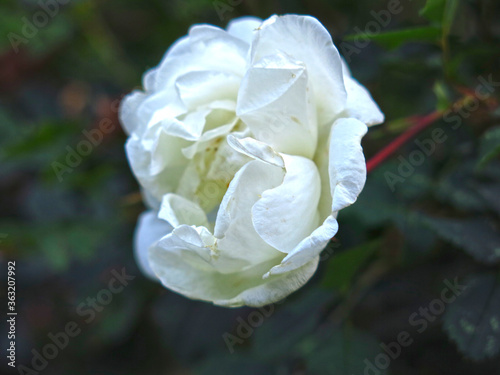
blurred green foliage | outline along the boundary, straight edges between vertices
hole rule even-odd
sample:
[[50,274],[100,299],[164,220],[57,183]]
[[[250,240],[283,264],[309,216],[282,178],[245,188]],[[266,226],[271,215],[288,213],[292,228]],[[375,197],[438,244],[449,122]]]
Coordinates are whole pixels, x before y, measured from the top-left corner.
[[[241,1],[220,0],[225,6],[210,0],[141,1],[137,0],[74,0],[58,7],[43,27],[37,28],[29,38],[23,31],[41,9],[38,0],[6,1],[0,4],[0,206],[0,238],[2,270],[8,260],[17,260],[18,310],[17,363],[30,365],[33,348],[39,350],[49,342],[48,333],[61,331],[69,320],[78,321],[83,331],[43,371],[48,374],[438,374],[498,374],[499,356],[500,165],[499,98],[496,85],[474,110],[460,105],[485,79],[500,82],[500,3],[490,0],[400,0],[398,10],[377,33],[367,32],[367,25],[390,6],[387,0]],[[273,307],[268,317],[258,309],[225,309],[183,298],[142,277],[132,256],[132,237],[138,214],[144,209],[138,187],[127,165],[123,148],[126,138],[118,123],[116,101],[140,84],[143,72],[157,64],[170,44],[186,33],[192,23],[211,23],[224,27],[230,19],[247,14],[265,18],[274,13],[297,13],[315,15],[330,31],[340,51],[345,54],[355,77],[366,85],[386,115],[386,124],[371,129],[362,144],[368,159],[411,125],[410,118],[438,111],[445,115],[370,174],[358,202],[339,214],[340,231],[324,253],[317,274],[304,288]],[[87,324],[77,312],[77,306],[107,286],[111,270],[124,268],[137,277]],[[441,295],[444,280],[458,279],[469,287],[443,313],[432,316],[425,331],[417,332],[409,317]],[[90,152],[58,177],[53,162],[67,163],[70,147],[73,151],[104,118],[114,126]],[[409,332],[413,341],[383,368],[380,355],[386,353],[380,345],[395,342],[402,331]],[[438,127],[447,137],[417,164],[415,156]],[[246,339],[237,335],[242,321],[248,325],[251,312],[264,316]],[[231,354],[223,335],[236,337]],[[403,179],[392,185],[387,178],[391,173]]]

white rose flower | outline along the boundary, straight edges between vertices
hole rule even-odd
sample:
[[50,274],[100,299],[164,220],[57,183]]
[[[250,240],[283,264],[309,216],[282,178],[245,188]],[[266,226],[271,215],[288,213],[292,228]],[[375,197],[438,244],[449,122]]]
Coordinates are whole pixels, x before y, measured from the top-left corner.
[[143,81],[145,92],[136,91],[125,98],[120,111],[120,118],[129,137],[126,150],[131,167],[142,188],[149,210],[140,217],[136,234],[135,249],[138,262],[145,273],[160,280],[167,288],[191,298],[226,306],[262,306],[282,299],[305,284],[317,269],[320,253],[339,228],[336,219],[339,210],[355,202],[365,183],[366,167],[360,142],[369,125],[381,123],[385,118],[366,89],[352,78],[325,28],[314,17],[287,15],[272,17],[265,21],[248,17],[233,20],[226,30],[207,25],[196,25],[169,49],[159,66],[147,72]]

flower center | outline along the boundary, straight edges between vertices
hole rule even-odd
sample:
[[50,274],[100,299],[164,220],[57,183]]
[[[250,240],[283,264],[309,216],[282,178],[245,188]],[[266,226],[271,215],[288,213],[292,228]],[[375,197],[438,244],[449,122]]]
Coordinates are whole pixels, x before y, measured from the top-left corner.
[[182,150],[190,160],[178,186],[176,193],[199,204],[202,209],[208,214],[218,207],[231,181],[238,170],[251,159],[236,151],[227,143],[226,138],[229,133],[240,132],[245,132],[246,127],[241,120],[237,119],[233,111],[231,118],[227,118],[227,111],[225,115],[218,114],[207,116],[204,132],[200,139]]

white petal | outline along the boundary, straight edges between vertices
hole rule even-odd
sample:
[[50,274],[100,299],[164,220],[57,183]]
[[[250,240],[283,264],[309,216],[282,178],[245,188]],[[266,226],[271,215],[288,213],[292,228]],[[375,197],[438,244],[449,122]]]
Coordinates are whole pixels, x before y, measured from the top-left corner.
[[324,133],[327,133],[319,138],[317,150],[314,159],[314,161],[317,167],[321,182],[321,194],[318,206],[320,217],[320,221],[322,221],[332,214],[331,207],[332,200],[330,188],[329,173],[328,169],[329,167],[329,148],[330,144],[329,139],[329,135],[330,131]]
[[235,102],[228,100],[218,100],[211,103],[207,106],[201,107],[197,110],[190,113],[178,122],[182,124],[183,132],[188,132],[189,136],[167,130],[165,132],[195,142],[181,151],[187,159],[192,159],[200,147],[206,144],[211,140],[221,137],[229,133],[237,123],[239,119],[234,115]]
[[230,307],[236,307],[245,305],[256,307],[279,301],[306,283],[314,273],[317,267],[318,259],[315,259],[292,272],[263,279],[262,275],[277,261],[273,259],[250,268],[236,272],[227,274],[221,273],[213,268],[204,260],[202,255],[195,253],[204,248],[194,249],[192,244],[184,243],[179,239],[174,240],[175,234],[170,234],[151,248],[150,253],[150,263],[156,275],[167,288],[193,299],[208,301],[218,305]]
[[161,200],[165,193],[175,191],[188,160],[183,156],[181,150],[188,144],[183,140],[169,135],[164,132],[160,125],[151,128],[141,137],[134,134],[130,137],[126,144],[126,154],[132,169],[140,184],[157,200]]
[[182,75],[189,72],[198,71],[216,71],[243,76],[246,65],[249,45],[238,38],[231,35],[224,30],[213,26],[205,25],[195,25],[191,27],[188,36],[183,39],[176,48],[171,47],[172,51],[169,50],[158,67],[154,69],[154,77],[148,80],[154,82],[154,87],[156,91],[162,91],[174,87],[174,82]]
[[220,28],[208,25],[195,25],[189,29],[189,39],[192,51],[196,58],[196,63],[202,65],[207,70],[215,70],[240,75],[244,72],[246,65],[249,46],[245,42],[238,38],[231,35]]
[[[231,181],[240,168],[251,159],[244,155],[237,152],[229,146],[224,138],[220,137],[211,141],[202,142],[197,146],[204,151],[195,155],[183,172],[178,186],[177,193],[191,200],[195,201],[203,208],[205,212],[209,212],[220,205],[222,199]],[[194,152],[189,148],[182,150],[186,152]]]
[[205,48],[213,44],[218,44],[224,43],[226,47],[239,51],[242,56],[248,51],[248,45],[239,38],[218,27],[205,24],[199,24],[191,27],[189,31],[189,39],[192,49],[201,47]]
[[294,271],[274,276],[268,277],[259,285],[248,289],[239,294],[238,296],[228,300],[215,300],[214,304],[230,307],[237,307],[245,305],[247,306],[258,307],[277,302],[288,296],[301,287],[312,277],[316,270],[319,262],[319,256],[308,263],[299,268],[295,269]]
[[244,41],[250,45],[252,42],[254,35],[256,29],[262,24],[262,20],[256,17],[245,16],[247,17],[242,17],[231,20],[228,25],[227,28],[228,33]]
[[214,71],[191,71],[179,77],[175,83],[176,87],[181,99],[189,109],[194,109],[201,105],[207,105],[216,100],[234,100],[237,96],[238,91],[241,78],[233,74]]
[[143,86],[147,92],[152,92],[161,90],[165,88],[160,81],[159,77],[163,74],[161,67],[165,65],[169,61],[179,57],[188,55],[191,51],[189,40],[188,36],[184,36],[176,41],[166,52],[163,57],[162,60],[158,66],[149,70],[144,74],[143,79]]
[[314,93],[315,101],[318,111],[318,117],[320,125],[331,124],[335,117],[345,108],[346,96],[343,80],[341,59],[329,33],[317,19],[309,16],[286,15],[284,16],[274,16],[264,22],[256,34],[251,50],[252,63],[256,62],[265,56],[273,55],[280,51],[305,64]]
[[248,259],[253,265],[276,257],[281,254],[269,245],[258,235],[253,227],[251,209],[254,204],[265,190],[273,188],[281,184],[283,180],[284,169],[256,160],[249,162],[238,171],[231,182],[220,205],[213,234],[218,238],[217,246],[222,253],[226,252],[232,256],[243,259]]
[[341,58],[343,70],[344,82],[347,93],[347,101],[346,108],[340,117],[352,117],[357,119],[369,126],[379,124],[385,120],[384,115],[376,103],[372,98],[368,90],[352,77],[352,75],[348,65],[344,58]]
[[163,220],[157,218],[156,213],[152,211],[146,211],[139,216],[137,225],[134,236],[134,255],[137,263],[142,272],[147,276],[153,279],[157,279],[153,271],[150,266],[148,258],[148,248],[151,246],[164,236],[171,232],[172,228],[168,223]]
[[170,193],[170,194],[165,195],[162,201],[161,208],[158,214],[158,217],[168,222],[173,227],[177,227],[183,224],[208,227],[208,222],[206,214],[201,208],[201,207],[192,201],[186,199],[179,195]]
[[147,120],[147,126],[149,127],[153,126],[166,119],[173,118],[187,112],[186,108],[180,99],[177,93],[173,88],[168,89],[148,95],[147,99],[143,101],[141,105],[138,109],[138,115],[142,118]]
[[155,197],[147,190],[141,186],[140,188],[141,194],[143,198],[143,201],[147,208],[154,211],[158,211],[161,205],[161,200],[160,200]]
[[361,145],[361,140],[367,131],[367,126],[358,120],[354,119],[339,119],[333,124],[330,136],[329,165],[330,184],[332,199],[332,212],[336,212],[354,203],[364,186],[366,179],[366,164]]
[[[189,137],[184,138],[190,140],[198,140],[201,136],[203,132],[205,126],[206,118],[209,114],[211,110],[207,108],[201,108],[195,111],[188,112],[180,121],[182,123],[183,129],[189,133]],[[176,134],[178,136],[182,136],[177,134]]]
[[282,157],[273,148],[266,144],[249,137],[240,139],[236,138],[233,134],[229,134],[227,138],[228,144],[235,150],[245,155],[255,159],[256,158],[262,161],[270,164],[276,166],[283,168],[284,166],[284,162]]
[[282,184],[273,189],[267,190],[262,194],[262,198],[257,201],[252,209],[253,226],[257,232],[268,244],[281,251],[287,253],[291,251],[319,225],[318,205],[320,194],[320,181],[319,174],[315,165],[311,160],[298,156],[282,155],[285,165],[286,173]]
[[255,63],[248,71],[242,81],[238,95],[237,114],[251,130],[254,137],[272,146],[276,151],[285,153],[313,157],[316,145],[318,128],[316,121],[316,113],[309,94],[307,73],[304,64],[282,54],[277,54],[263,58]]
[[263,276],[266,278],[272,275],[276,275],[293,271],[318,258],[318,257],[321,252],[338,231],[338,224],[336,220],[333,216],[329,216],[320,227],[316,229],[307,237],[303,240],[282,260],[281,264],[274,267],[266,274]]
[[153,261],[154,255],[152,252],[154,248],[159,248],[163,249],[169,253],[175,253],[182,257],[186,263],[201,269],[210,270],[214,268],[210,265],[211,257],[211,252],[215,242],[215,239],[207,229],[203,227],[197,227],[185,225],[180,225],[172,230],[170,234],[160,239],[155,245],[150,248],[149,255],[150,265],[157,276],[157,270]]
[[146,94],[139,91],[134,91],[128,95],[124,98],[120,104],[119,115],[120,121],[127,135],[129,135],[134,132],[138,130],[142,132],[139,128],[145,127],[145,123],[144,119],[138,116],[138,108],[146,98]]
[[182,294],[190,298],[208,301],[231,298],[235,296],[245,288],[246,284],[255,285],[251,282],[256,279],[252,277],[245,277],[244,273],[230,274],[222,274],[215,270],[209,263],[205,262],[201,256],[196,255],[195,250],[188,250],[186,245],[179,239],[175,239],[170,235],[171,243],[159,243],[151,248],[150,255],[150,262],[155,273],[161,281],[164,286],[174,291]]
[[384,122],[384,115],[365,87],[358,83],[355,79],[348,76],[344,76],[344,80],[347,93],[347,102],[345,111],[340,115],[343,117],[349,117],[357,119],[369,126],[379,124]]
[[205,145],[209,141],[214,139],[225,135],[229,133],[236,123],[237,119],[235,118],[231,123],[217,127],[217,128],[210,130],[206,132],[195,142],[191,145],[183,149],[182,151],[185,157],[189,159],[192,159],[199,149]]
[[[217,240],[207,228],[208,224],[207,218],[205,214],[198,205],[179,196],[172,194],[165,197],[159,217],[163,218],[171,224],[176,224],[170,236],[161,239],[159,246],[170,251],[178,251],[189,262],[196,265],[196,267],[219,272],[224,274],[228,273],[239,272],[254,265],[250,260],[236,257],[232,252],[223,250],[218,247]],[[203,260],[199,265],[200,259]]]

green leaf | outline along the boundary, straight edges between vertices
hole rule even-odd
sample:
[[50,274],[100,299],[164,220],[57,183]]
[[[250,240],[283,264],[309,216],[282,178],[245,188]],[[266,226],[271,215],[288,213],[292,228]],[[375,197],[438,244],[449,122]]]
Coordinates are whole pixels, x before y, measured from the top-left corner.
[[500,259],[500,236],[498,231],[492,223],[483,218],[457,219],[440,219],[427,217],[422,220],[439,236],[443,239],[450,242],[463,249],[477,260],[484,263],[491,264],[498,262]]
[[458,0],[447,0],[446,5],[444,11],[442,23],[443,37],[444,38],[446,38],[450,33],[457,9],[459,4]]
[[43,30],[43,32],[39,32],[34,38],[30,39],[27,45],[30,51],[31,55],[37,57],[46,55],[50,51],[72,39],[74,24],[64,13],[60,13],[54,18],[51,21]]
[[449,92],[446,86],[443,82],[439,81],[436,81],[435,85],[434,83],[433,91],[435,95],[437,100],[436,109],[441,111],[445,110],[451,106],[451,101],[449,96]]
[[69,220],[54,222],[47,216],[44,223],[41,218],[32,222],[24,222],[17,220],[8,221],[4,220],[0,221],[1,232],[10,234],[5,240],[5,245],[11,246],[17,257],[27,259],[34,256],[42,256],[44,265],[48,265],[54,272],[61,273],[67,269],[71,261],[86,261],[95,256],[103,239],[112,232],[113,224],[108,222],[84,220],[74,221]]
[[358,271],[374,253],[379,248],[380,242],[378,240],[366,243],[354,248],[343,251],[333,256],[333,259],[328,264],[325,277],[323,281],[323,286],[330,288],[334,288],[343,293],[345,293],[350,288],[353,278]]
[[[383,164],[368,176],[368,180],[356,203],[343,210],[343,215],[344,219],[347,217],[352,219],[358,226],[373,228],[378,228],[396,219],[404,209],[404,207],[391,190],[388,185],[386,173],[397,173],[397,162],[389,161]],[[398,187],[403,185],[399,183]]]
[[425,6],[419,11],[419,15],[429,20],[429,21],[441,24],[445,10],[446,6],[447,0],[427,0]]
[[498,198],[500,195],[500,182],[492,182],[494,183],[482,184],[477,186],[477,191],[482,198],[487,204],[489,209],[493,211],[500,216],[500,201]]
[[449,204],[458,209],[471,212],[483,212],[487,210],[487,206],[484,201],[478,193],[478,182],[474,175],[474,164],[466,160],[460,163],[456,163],[450,171],[442,175],[436,183],[434,190],[434,196],[441,202]]
[[396,227],[398,228],[405,240],[405,250],[403,254],[403,262],[411,263],[431,252],[436,239],[436,235],[430,229],[423,225],[419,215],[413,212],[409,212],[408,214],[400,215],[400,219],[395,222]]
[[441,27],[441,38],[444,44],[442,48],[447,49],[446,45],[447,41],[446,41],[451,29],[459,3],[457,0],[427,0],[425,6],[420,10],[419,14],[426,18],[430,21],[435,25]]
[[22,37],[22,28],[23,24],[21,20],[24,15],[22,9],[19,9],[19,6],[15,9],[4,8],[4,3],[2,3],[2,7],[0,10],[0,32],[3,36],[0,40],[0,53],[2,54],[9,50],[13,48],[11,41],[12,38],[16,38],[16,36]]
[[306,340],[300,345],[301,353],[305,358],[307,370],[306,374],[321,375],[327,375],[331,374],[344,375],[372,373],[374,367],[378,375],[385,374],[384,370],[378,370],[374,364],[374,360],[380,352],[379,344],[373,337],[354,329],[348,327],[338,328],[328,327],[328,329],[323,329],[321,337],[313,337]]
[[394,49],[407,42],[413,41],[416,42],[426,42],[433,43],[438,42],[441,35],[441,28],[434,26],[424,26],[422,27],[417,27],[379,33],[369,34],[364,33],[360,34],[349,35],[345,37],[345,40],[368,39],[376,42],[386,48],[390,49]]
[[48,231],[46,235],[41,237],[39,246],[42,252],[43,252],[44,258],[53,269],[58,272],[65,271],[68,267],[70,258],[69,253],[66,247],[66,243],[64,239],[59,235],[61,234]]
[[112,301],[102,312],[98,313],[98,323],[90,332],[101,345],[107,343],[112,343],[120,340],[124,340],[133,328],[140,312],[140,299],[136,292],[133,288],[129,288],[123,293],[113,294]]
[[401,118],[393,120],[384,124],[384,132],[388,132],[392,133],[397,134],[401,133],[406,130],[414,124],[411,120],[406,117],[402,118]]
[[325,305],[331,302],[335,294],[321,289],[315,289],[299,294],[297,299],[293,297],[284,301],[282,306],[278,306],[270,305],[270,308],[275,308],[276,310],[264,323],[262,326],[255,330],[255,338],[252,346],[254,354],[258,357],[266,361],[273,360],[286,357],[290,351],[296,345],[316,328],[319,320],[323,314]]
[[238,353],[235,353],[230,356],[222,354],[214,355],[210,356],[198,366],[193,374],[200,375],[209,375],[232,374],[244,375],[267,374],[275,373],[270,366],[258,361],[250,356],[245,356]]
[[490,129],[481,137],[479,149],[479,160],[477,164],[477,168],[482,168],[489,162],[499,155],[500,155],[500,126],[497,126]]
[[37,151],[41,151],[46,149],[50,149],[64,141],[68,139],[68,135],[71,135],[73,129],[78,128],[78,126],[72,123],[57,121],[47,121],[25,132],[24,136],[16,139],[4,149],[5,158],[16,158],[32,154]]
[[498,277],[492,274],[472,276],[466,284],[466,289],[448,308],[444,317],[444,329],[453,340],[457,343],[458,347],[466,356],[478,361],[493,357],[499,353],[500,349],[500,285],[498,281]]

